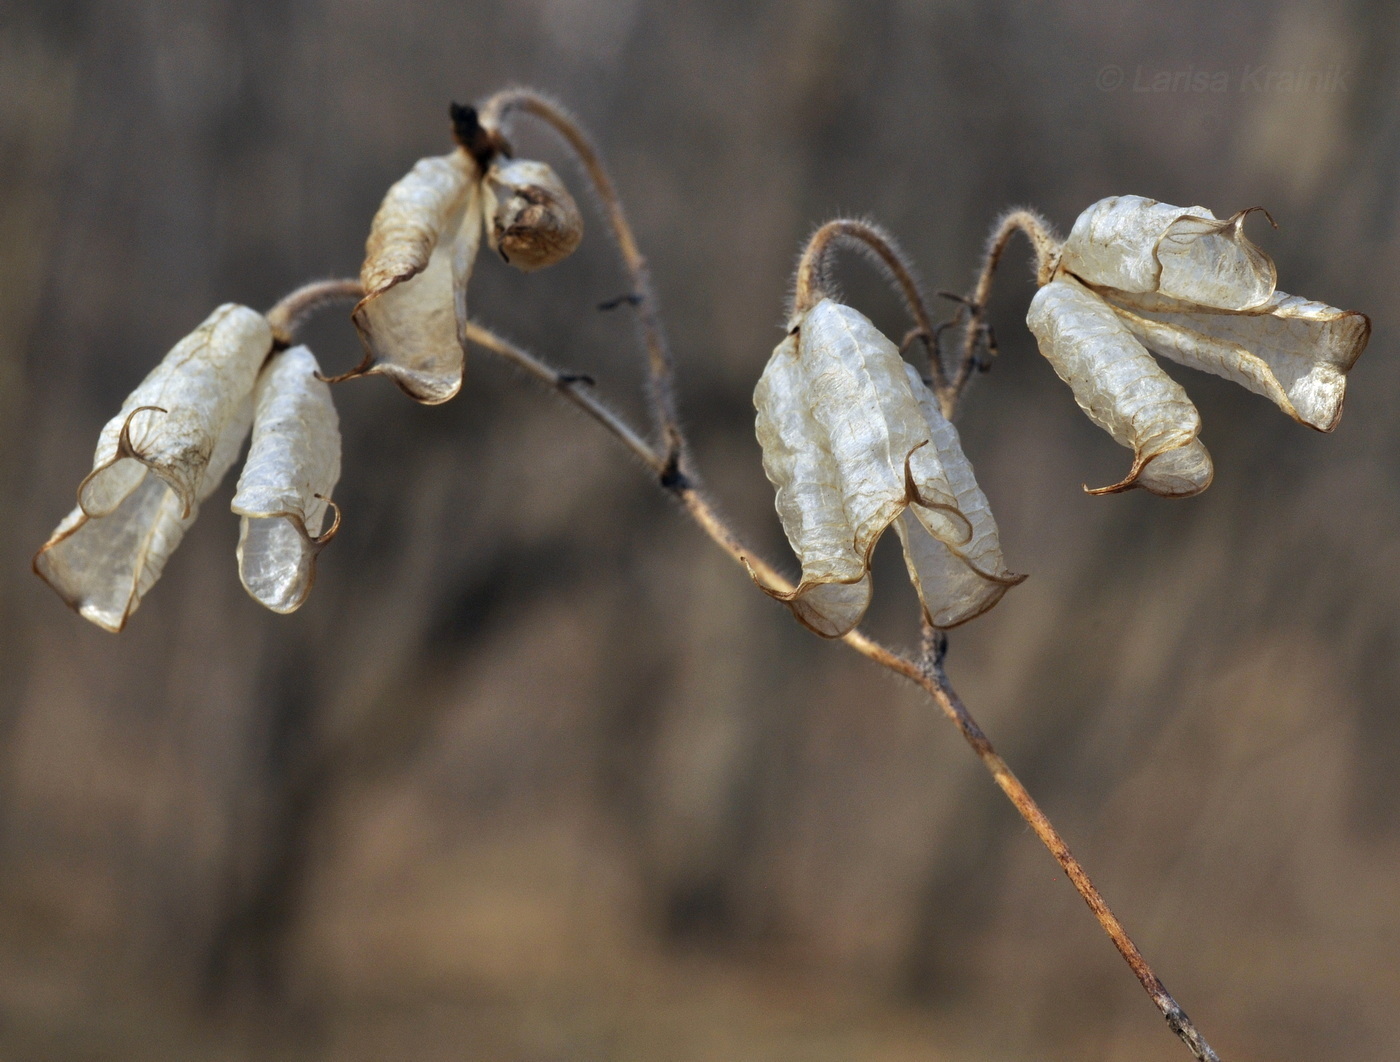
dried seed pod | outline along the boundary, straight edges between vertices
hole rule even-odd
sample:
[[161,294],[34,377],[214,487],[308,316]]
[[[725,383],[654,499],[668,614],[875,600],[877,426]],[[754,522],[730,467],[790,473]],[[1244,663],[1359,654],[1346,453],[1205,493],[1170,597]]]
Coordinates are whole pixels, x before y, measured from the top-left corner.
[[477,163],[461,148],[447,156],[421,159],[410,173],[391,187],[372,222],[360,277],[366,293],[352,315],[367,352],[360,366],[335,380],[379,372],[392,378],[408,395],[425,404],[438,404],[452,398],[461,387],[467,322],[466,289],[480,240],[482,222]]
[[272,332],[263,316],[245,307],[226,304],[217,310],[193,333],[181,341],[131,394],[100,435],[92,471],[79,487],[78,506],[68,515],[34,558],[34,569],[82,616],[109,630],[118,631],[159,576],[167,558],[195,518],[199,503],[215,489],[238,454],[251,420],[253,382],[272,344]]
[[555,263],[569,256],[578,247],[583,235],[583,219],[574,199],[552,168],[543,162],[497,158],[488,171],[483,182],[486,228],[490,246],[508,263],[527,273]]
[[1273,261],[1243,234],[1242,225],[1248,209],[1221,221],[1204,207],[1182,208],[1137,196],[1116,196],[1099,201],[1081,213],[1062,248],[1059,267],[1093,287],[1132,293],[1151,293],[1199,306],[1242,311],[1265,304],[1274,293],[1277,277]]
[[274,612],[290,613],[303,603],[314,581],[316,557],[339,528],[339,515],[326,533],[320,533],[331,494],[340,472],[341,447],[338,420],[328,385],[318,378],[317,360],[304,345],[277,353],[262,371],[255,389],[251,445],[231,507],[242,519],[237,553],[240,577],[249,594]]
[[986,497],[976,482],[971,465],[961,447],[956,429],[942,414],[935,396],[923,383],[915,369],[906,363],[906,374],[930,434],[931,443],[956,499],[958,511],[968,520],[971,533],[966,542],[955,545],[923,531],[923,507],[914,501],[896,520],[894,526],[901,540],[909,573],[931,626],[949,629],[977,617],[998,603],[1008,588],[1026,579],[1005,569],[998,530]]
[[[982,549],[976,524],[961,510],[959,488],[970,499],[966,481],[952,482],[943,464],[949,447],[956,448],[956,435],[931,429],[897,348],[856,310],[824,299],[800,320],[797,330],[777,346],[756,388],[757,435],[764,452],[764,469],[776,489],[776,506],[785,531],[802,565],[801,583],[790,593],[759,585],[772,596],[787,603],[799,620],[823,637],[841,637],[858,623],[870,600],[869,559],[879,535],[908,508],[919,537],[931,536],[962,558],[970,545]],[[973,596],[963,591],[957,602],[925,603],[930,614],[959,614]],[[964,458],[957,476],[971,475]]]
[[1298,421],[1323,432],[1333,431],[1340,419],[1348,372],[1367,345],[1371,321],[1364,315],[1277,292],[1261,307],[1236,313],[1206,311],[1176,312],[1177,307],[1162,300],[1114,299],[1128,305],[1114,307],[1130,331],[1152,352],[1185,365],[1221,376],[1268,398]]
[[1107,304],[1072,277],[1062,275],[1036,292],[1026,319],[1044,357],[1072,390],[1079,405],[1092,420],[1135,453],[1130,473],[1121,482],[1090,493],[1112,493],[1138,486],[1164,496],[1188,496],[1206,489],[1214,475],[1208,452],[1197,438],[1200,428],[1199,414],[1180,386],[1167,376]]

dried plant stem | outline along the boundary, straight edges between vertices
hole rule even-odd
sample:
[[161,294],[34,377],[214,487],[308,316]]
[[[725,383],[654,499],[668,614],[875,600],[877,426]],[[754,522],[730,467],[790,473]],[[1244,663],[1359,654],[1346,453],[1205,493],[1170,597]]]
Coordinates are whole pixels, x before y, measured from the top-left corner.
[[[621,256],[632,280],[651,372],[652,411],[664,444],[658,449],[588,390],[591,380],[558,371],[529,352],[473,322],[466,327],[466,338],[511,362],[582,409],[637,457],[681,503],[690,517],[722,550],[769,586],[786,593],[792,584],[744,544],[679,464],[686,445],[675,412],[671,365],[646,267],[599,156],[575,122],[556,105],[528,90],[509,90],[491,98],[482,110],[483,125],[499,124],[509,109],[518,108],[549,122],[568,141],[584,165],[607,212]],[[1163,985],[1052,824],[999,754],[952,687],[942,666],[942,637],[925,627],[925,649],[918,661],[884,646],[856,628],[842,639],[852,650],[921,687],[955,725],[1011,803],[1057,861],[1175,1033],[1199,1062],[1220,1062],[1216,1054]],[[889,269],[922,333],[932,341],[935,334],[911,268],[891,238],[870,223],[841,219],[818,228],[802,257],[794,297],[795,313],[808,308],[820,299],[827,283],[828,256],[837,244],[852,241],[869,250]],[[931,359],[940,401],[951,418],[975,364],[977,339],[985,330],[983,316],[997,265],[1011,236],[1019,231],[1029,236],[1036,253],[1040,282],[1048,281],[1059,247],[1044,220],[1024,209],[1005,215],[994,230],[974,292],[963,306],[969,312],[963,357],[957,375],[949,382],[937,357]],[[357,280],[332,280],[311,283],[283,298],[267,315],[280,342],[290,342],[300,324],[330,303],[363,296]]]
[[495,353],[522,369],[533,378],[551,388],[577,406],[615,436],[658,477],[664,475],[668,466],[666,458],[650,445],[624,420],[593,395],[588,389],[593,382],[586,377],[560,372],[527,351],[474,322],[468,322],[465,332],[467,340]]
[[[998,753],[957,694],[937,658],[926,666],[885,646],[856,629],[841,639],[851,648],[873,662],[912,681],[925,691],[954,723],[1012,804],[1054,857],[1174,1031],[1191,1050],[1198,1062],[1220,1062],[1215,1054],[1150,967],[1051,822]],[[468,338],[522,366],[537,379],[574,400],[654,471],[665,468],[667,457],[648,446],[624,421],[586,394],[559,383],[560,375],[530,354],[477,325],[470,326]],[[784,592],[792,589],[790,581],[743,543],[695,484],[681,479],[669,487],[696,524],[726,553],[769,586]]]
[[524,112],[546,123],[563,138],[580,163],[602,207],[627,274],[631,290],[625,301],[633,303],[647,357],[649,405],[655,428],[661,436],[669,467],[679,470],[685,455],[685,441],[679,425],[672,359],[648,265],[640,251],[614,185],[598,150],[576,120],[560,105],[531,89],[511,88],[493,95],[479,108],[482,127],[499,131],[514,111]]
[[343,278],[310,282],[285,296],[265,315],[274,335],[275,341],[282,345],[291,346],[301,326],[318,311],[333,304],[358,300],[364,297],[364,290],[358,279]]
[[[998,220],[987,242],[983,260],[976,283],[971,294],[962,299],[958,317],[964,318],[963,346],[958,366],[949,385],[950,407],[955,407],[979,363],[978,346],[990,346],[994,355],[995,349],[986,315],[996,269],[1012,236],[1019,232],[1024,234],[1030,242],[1036,257],[1037,283],[1042,286],[1050,280],[1058,261],[1060,246],[1049,223],[1036,212],[1026,209],[1016,209],[1006,213]],[[951,416],[951,408],[945,408],[945,415]]]
[[834,295],[834,287],[830,272],[835,249],[850,247],[871,258],[888,272],[915,323],[914,335],[923,340],[930,352],[929,367],[935,392],[941,399],[948,388],[946,374],[933,346],[936,332],[912,264],[892,236],[881,227],[871,222],[855,219],[840,218],[824,223],[813,233],[800,257],[796,273],[790,324],[824,298]]

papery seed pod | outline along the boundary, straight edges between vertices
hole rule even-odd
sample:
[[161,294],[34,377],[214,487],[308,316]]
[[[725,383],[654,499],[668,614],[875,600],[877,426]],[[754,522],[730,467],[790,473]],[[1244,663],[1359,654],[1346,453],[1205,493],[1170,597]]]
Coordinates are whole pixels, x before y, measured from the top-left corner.
[[1202,311],[1178,313],[1175,305],[1159,300],[1145,304],[1139,299],[1115,298],[1129,307],[1113,306],[1126,326],[1150,351],[1185,365],[1221,376],[1268,398],[1298,421],[1325,433],[1335,429],[1341,415],[1347,373],[1364,350],[1370,335],[1370,320],[1363,314],[1339,309],[1277,291],[1267,303],[1252,310],[1235,313]]
[[1093,287],[1132,293],[1151,293],[1200,306],[1240,311],[1265,304],[1274,293],[1277,277],[1274,262],[1242,233],[1246,210],[1220,221],[1205,207],[1182,208],[1137,196],[1116,196],[1099,201],[1082,212],[1062,247],[1059,268]]
[[573,198],[553,169],[543,162],[498,158],[488,170],[483,183],[486,230],[490,246],[508,263],[527,273],[555,263],[569,256],[578,247],[583,235],[583,218]]
[[787,536],[803,567],[801,583],[790,593],[763,586],[764,591],[788,604],[798,619],[818,634],[837,638],[856,626],[870,601],[869,559],[879,535],[915,500],[917,521],[928,534],[957,548],[974,538],[974,527],[960,509],[896,347],[855,309],[824,299],[801,319],[797,332],[778,345],[756,388],[757,434],[764,453],[764,469],[777,491],[776,505]]
[[956,499],[957,509],[969,522],[971,533],[966,542],[953,544],[926,532],[923,507],[913,501],[893,524],[902,542],[907,567],[929,623],[936,628],[951,628],[977,617],[997,604],[1008,588],[1026,579],[1005,569],[998,532],[987,498],[976,482],[971,465],[961,447],[956,429],[942,414],[935,396],[924,384],[914,367],[905,363],[906,372],[942,468]]
[[242,518],[237,553],[240,578],[250,595],[274,612],[289,613],[301,606],[314,583],[316,557],[339,528],[339,513],[328,532],[321,533],[332,490],[339,477],[341,448],[338,419],[327,384],[318,378],[317,360],[304,345],[277,353],[260,374],[255,388],[252,444],[230,508]]
[[482,225],[477,163],[460,148],[448,156],[421,159],[410,173],[391,187],[372,222],[360,277],[366,293],[352,315],[367,351],[363,363],[337,380],[370,373],[386,374],[414,399],[429,405],[447,401],[459,391],[462,381],[467,318],[466,289],[479,244]]
[[109,630],[118,631],[159,576],[165,562],[195,518],[199,503],[216,488],[240,450],[250,424],[253,381],[272,344],[272,331],[261,314],[242,306],[222,305],[192,334],[181,341],[131,394],[100,436],[92,471],[79,487],[77,505],[34,558],[34,570],[85,618]]
[[1026,319],[1041,351],[1063,381],[1069,384],[1081,409],[1119,443],[1134,450],[1135,459],[1128,475],[1121,482],[1090,493],[1111,493],[1139,486],[1164,496],[1188,496],[1206,489],[1214,474],[1208,453],[1197,437],[1201,427],[1198,412],[1179,385],[1165,374],[1107,303],[1070,276],[1062,275],[1036,292]]

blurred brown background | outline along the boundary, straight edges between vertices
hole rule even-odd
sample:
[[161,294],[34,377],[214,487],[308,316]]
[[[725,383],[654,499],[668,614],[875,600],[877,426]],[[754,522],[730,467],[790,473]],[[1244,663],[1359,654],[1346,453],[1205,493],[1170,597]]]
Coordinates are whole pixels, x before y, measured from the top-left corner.
[[[367,224],[384,190],[420,156],[447,150],[446,105],[518,81],[557,93],[587,122],[607,153],[661,287],[702,473],[744,534],[789,563],[752,433],[751,389],[778,332],[791,262],[811,225],[838,211],[872,214],[897,232],[934,288],[966,288],[988,224],[1008,204],[1033,203],[1064,230],[1091,200],[1126,191],[1227,212],[1263,203],[1281,226],[1250,222],[1288,290],[1372,314],[1376,329],[1336,435],[1318,436],[1224,381],[1173,369],[1200,403],[1218,478],[1200,499],[1088,498],[1078,488],[1119,478],[1128,456],[1080,415],[1025,333],[1025,248],[1015,245],[996,296],[1002,359],[965,406],[963,437],[999,518],[1009,564],[1033,578],[952,640],[952,680],[1067,837],[1178,998],[1229,1061],[1400,1058],[1400,660],[1400,442],[1396,340],[1400,15],[1387,3],[920,3],[916,1],[423,0],[20,0],[0,15],[0,1056],[13,1059],[820,1060],[1172,1060],[1186,1057],[1055,866],[932,706],[850,652],[808,636],[701,537],[593,426],[483,354],[452,404],[419,409],[381,379],[336,389],[346,435],[342,530],[307,607],[285,619],[262,611],[238,586],[226,483],[120,637],[83,623],[28,571],[29,556],[69,508],[101,425],[152,364],[222,300],[264,307],[306,278],[356,272]],[[630,321],[593,307],[623,289],[599,223],[573,261],[528,278],[484,258],[471,287],[475,314],[637,407]],[[873,632],[908,645],[916,614],[896,547],[881,547]],[[842,268],[850,298],[894,334],[904,327],[896,303],[855,263]],[[344,369],[360,357],[351,328],[336,314],[309,333],[324,365]],[[523,126],[516,142],[576,178],[549,137]]]

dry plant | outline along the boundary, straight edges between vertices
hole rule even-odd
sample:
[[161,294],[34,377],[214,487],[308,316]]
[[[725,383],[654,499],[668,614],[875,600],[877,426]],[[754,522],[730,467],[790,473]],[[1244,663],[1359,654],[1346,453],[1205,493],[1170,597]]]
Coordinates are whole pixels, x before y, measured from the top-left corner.
[[[329,385],[361,375],[385,375],[420,403],[440,404],[459,392],[468,345],[492,351],[574,404],[615,437],[712,540],[804,624],[918,685],[953,722],[1018,812],[1050,851],[1177,1036],[1201,1062],[1219,1058],[1153,971],[1069,848],[959,698],[945,671],[946,630],[986,612],[1023,578],[1005,570],[996,525],[952,424],[972,379],[991,368],[998,349],[986,315],[997,267],[1018,232],[1031,243],[1038,289],[1026,320],[1040,347],[1088,416],[1134,454],[1127,476],[1095,494],[1141,487],[1169,498],[1198,494],[1214,476],[1195,407],[1153,354],[1233,379],[1318,431],[1331,431],[1340,417],[1346,375],[1370,336],[1367,317],[1278,292],[1273,262],[1242,233],[1248,209],[1221,221],[1203,207],[1179,208],[1134,196],[1108,198],[1086,209],[1063,242],[1035,212],[1015,209],[997,220],[971,293],[957,296],[954,318],[936,325],[910,262],[891,236],[869,220],[836,219],[818,227],[796,266],[787,330],[756,387],[757,433],[782,522],[803,569],[796,585],[744,544],[706,496],[678,416],[672,360],[646,263],[600,155],[574,117],[536,91],[510,88],[474,108],[452,105],[453,151],[422,160],[390,190],[373,221],[360,279],[317,281],[290,293],[266,314],[226,304],[172,350],[104,428],[77,505],[35,557],[35,570],[86,619],[118,632],[151,586],[199,508],[252,438],[232,506],[241,521],[239,573],[250,594],[276,612],[296,610],[311,591],[317,555],[339,527],[340,512],[329,499],[340,472],[340,438]],[[566,258],[582,239],[583,219],[565,186],[546,163],[515,159],[507,132],[518,114],[541,121],[561,137],[580,165],[622,259],[632,307],[648,373],[649,430],[632,425],[598,397],[593,379],[562,371],[467,317],[466,290],[482,237],[505,261],[527,272]],[[876,642],[857,627],[871,599],[870,556],[889,526],[898,534],[923,613],[920,653],[909,656]],[[908,308],[913,326],[897,345],[841,298],[830,276],[836,251],[854,249],[880,266]],[[358,367],[327,377],[296,335],[313,313],[349,300],[366,355]]]

